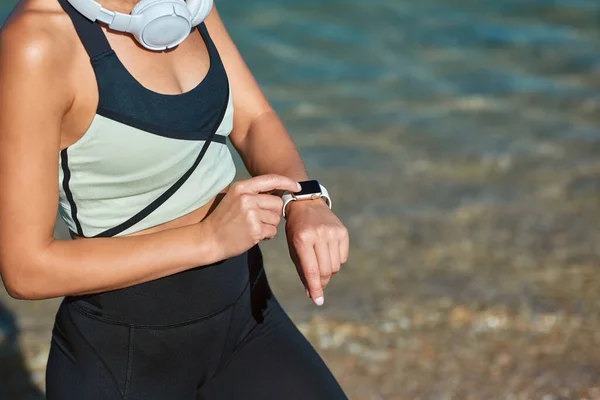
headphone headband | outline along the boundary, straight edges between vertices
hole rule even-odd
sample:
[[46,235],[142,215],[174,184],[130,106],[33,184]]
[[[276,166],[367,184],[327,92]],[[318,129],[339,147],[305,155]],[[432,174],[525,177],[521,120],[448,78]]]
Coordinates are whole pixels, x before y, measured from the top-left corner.
[[106,24],[110,24],[114,18],[116,12],[105,9],[97,2],[93,0],[69,0],[69,3],[80,13],[85,17],[93,22],[97,20]]
[[[145,2],[159,7],[151,7],[138,13],[134,7],[133,15],[109,10],[104,8],[96,0],[68,0],[71,5],[82,15],[93,22],[99,21],[107,25],[114,30],[131,33],[145,47],[152,50],[163,50],[177,45],[189,35],[189,28],[201,24],[211,11],[213,4],[213,0],[157,0],[142,0],[139,5]],[[145,29],[159,19],[173,16],[173,21],[180,20],[167,28],[163,27],[148,33],[151,37],[152,44],[143,38]],[[164,43],[157,35],[168,37]],[[176,29],[181,33],[173,35],[171,29]],[[178,3],[167,6],[165,11],[165,4]],[[158,10],[162,6],[164,10]]]

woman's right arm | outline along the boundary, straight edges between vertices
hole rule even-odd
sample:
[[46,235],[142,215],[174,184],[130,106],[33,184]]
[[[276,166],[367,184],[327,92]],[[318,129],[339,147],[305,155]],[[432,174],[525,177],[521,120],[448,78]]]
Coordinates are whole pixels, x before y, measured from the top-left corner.
[[59,34],[45,28],[43,22],[36,18],[37,27],[18,27],[32,21],[9,23],[0,36],[0,273],[10,296],[23,299],[38,299],[92,293],[121,288],[163,277],[201,265],[207,265],[243,252],[262,240],[275,235],[281,208],[281,199],[260,193],[276,189],[297,190],[297,183],[288,178],[273,175],[259,177],[236,183],[211,215],[201,223],[144,235],[113,238],[90,238],[72,241],[56,240],[53,235],[58,199],[58,161],[63,119],[73,105],[75,90],[68,80],[74,52]]

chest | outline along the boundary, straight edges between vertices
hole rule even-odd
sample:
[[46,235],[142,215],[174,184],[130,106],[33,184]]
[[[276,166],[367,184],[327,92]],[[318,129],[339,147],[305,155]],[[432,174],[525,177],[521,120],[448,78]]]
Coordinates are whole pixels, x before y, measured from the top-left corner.
[[[61,150],[80,140],[91,126],[102,99],[107,93],[99,93],[102,86],[98,80],[103,80],[104,84],[116,89],[120,85],[119,78],[123,79],[137,89],[145,89],[136,93],[161,99],[159,108],[171,114],[168,106],[169,100],[196,89],[207,79],[213,61],[207,43],[201,34],[192,34],[182,43],[177,48],[162,52],[154,52],[141,48],[130,36],[104,31],[114,53],[112,57],[114,62],[110,63],[108,68],[114,68],[121,73],[107,74],[114,78],[114,82],[107,82],[106,76],[106,67],[100,71],[91,63],[88,55],[82,45],[71,74],[74,93],[74,101],[70,111],[63,120],[61,143]],[[122,91],[116,90],[113,94],[113,99],[123,95]],[[132,99],[125,96],[121,100],[131,103]],[[201,111],[198,107],[197,112]]]

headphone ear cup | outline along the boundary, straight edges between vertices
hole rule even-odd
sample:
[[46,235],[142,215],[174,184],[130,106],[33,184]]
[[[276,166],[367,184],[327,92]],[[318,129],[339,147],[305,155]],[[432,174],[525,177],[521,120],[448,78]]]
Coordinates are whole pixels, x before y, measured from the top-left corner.
[[145,48],[152,50],[163,50],[174,47],[181,43],[187,37],[191,31],[191,15],[188,7],[184,0],[143,0],[135,6],[131,12],[132,20],[128,30]]
[[213,7],[213,0],[187,0],[187,5],[190,11],[191,15],[191,20],[192,26],[196,26],[200,24],[207,18],[211,11]]

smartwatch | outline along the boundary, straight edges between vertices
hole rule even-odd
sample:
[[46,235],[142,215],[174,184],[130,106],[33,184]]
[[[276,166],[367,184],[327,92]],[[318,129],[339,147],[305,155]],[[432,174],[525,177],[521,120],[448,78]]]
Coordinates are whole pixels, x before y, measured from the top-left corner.
[[332,202],[327,189],[316,180],[300,181],[301,189],[299,192],[291,192],[287,191],[282,195],[283,205],[282,214],[285,219],[286,215],[286,207],[291,201],[302,200],[311,200],[321,198],[325,200],[331,210]]

